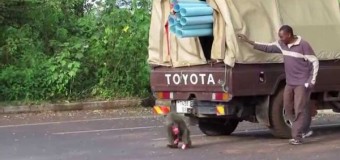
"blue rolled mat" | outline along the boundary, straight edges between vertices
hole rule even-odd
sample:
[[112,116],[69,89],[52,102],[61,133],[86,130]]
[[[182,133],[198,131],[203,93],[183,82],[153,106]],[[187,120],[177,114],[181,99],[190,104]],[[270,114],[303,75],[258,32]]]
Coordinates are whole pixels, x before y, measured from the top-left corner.
[[180,20],[181,25],[190,25],[205,24],[213,23],[213,17],[212,15],[210,16],[204,16],[188,17],[182,17]]
[[192,7],[208,7],[209,5],[205,2],[201,3],[179,3],[175,4],[173,8],[175,12],[179,12],[181,8]]
[[176,27],[182,30],[186,30],[197,29],[208,29],[213,27],[213,26],[212,24],[208,24],[194,25],[184,25],[184,26],[179,23],[178,24],[177,22]]
[[213,10],[212,8],[207,6],[208,7],[187,7],[181,8],[179,12],[180,12],[181,16],[198,16],[211,15],[213,14]]
[[184,30],[177,30],[176,32],[178,37],[182,38],[189,37],[194,37],[205,36],[209,36],[213,34],[213,29],[211,28],[209,29],[200,29]]

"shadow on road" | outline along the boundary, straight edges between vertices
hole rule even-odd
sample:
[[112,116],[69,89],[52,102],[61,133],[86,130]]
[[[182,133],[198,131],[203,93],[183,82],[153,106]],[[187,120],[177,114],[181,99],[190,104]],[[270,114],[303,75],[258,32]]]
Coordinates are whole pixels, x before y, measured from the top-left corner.
[[[205,147],[213,145],[226,144],[239,144],[243,142],[257,141],[265,140],[263,141],[272,140],[281,140],[279,139],[274,137],[270,132],[270,130],[256,130],[254,131],[250,130],[248,131],[236,132],[233,134],[229,136],[209,137],[202,137],[207,140],[203,143],[194,144],[194,148],[198,148]],[[313,136],[306,141],[306,142],[310,144],[321,143],[326,143],[329,141],[340,140],[340,124],[331,124],[327,125],[311,126],[314,132]]]

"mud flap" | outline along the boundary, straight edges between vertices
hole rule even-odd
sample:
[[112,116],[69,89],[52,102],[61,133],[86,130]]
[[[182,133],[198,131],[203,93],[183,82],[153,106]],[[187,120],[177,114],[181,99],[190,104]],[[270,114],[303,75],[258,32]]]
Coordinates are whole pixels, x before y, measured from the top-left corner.
[[266,96],[256,107],[256,115],[257,121],[261,124],[263,124],[267,126],[268,127],[270,127],[269,109],[270,96]]

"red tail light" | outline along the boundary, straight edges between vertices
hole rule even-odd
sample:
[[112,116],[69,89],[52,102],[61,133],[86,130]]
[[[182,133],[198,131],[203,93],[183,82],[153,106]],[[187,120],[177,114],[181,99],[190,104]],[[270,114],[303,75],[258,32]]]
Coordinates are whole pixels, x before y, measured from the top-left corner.
[[173,99],[173,92],[156,92],[155,95],[157,99]]
[[228,101],[232,98],[231,94],[222,92],[218,92],[220,93],[213,93],[212,96],[212,100],[221,101]]

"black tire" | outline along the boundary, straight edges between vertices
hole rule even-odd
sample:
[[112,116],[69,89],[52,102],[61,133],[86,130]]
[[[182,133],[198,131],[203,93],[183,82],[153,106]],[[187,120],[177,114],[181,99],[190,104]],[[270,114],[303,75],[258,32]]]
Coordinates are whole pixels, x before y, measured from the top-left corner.
[[276,137],[281,138],[291,138],[291,127],[288,122],[287,123],[284,117],[283,98],[284,88],[282,88],[278,93],[271,98],[270,107],[270,117],[271,125],[270,129],[272,134]]
[[211,136],[230,135],[237,127],[239,120],[233,119],[229,119],[203,118],[204,119],[199,119],[198,126],[199,124],[199,128],[205,135],[210,136]]

